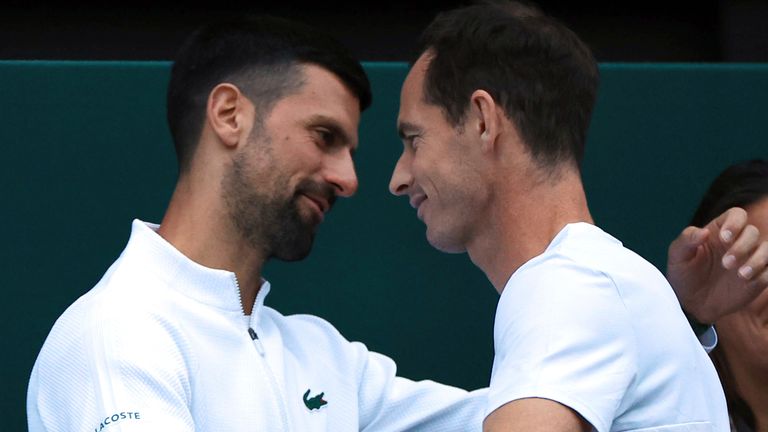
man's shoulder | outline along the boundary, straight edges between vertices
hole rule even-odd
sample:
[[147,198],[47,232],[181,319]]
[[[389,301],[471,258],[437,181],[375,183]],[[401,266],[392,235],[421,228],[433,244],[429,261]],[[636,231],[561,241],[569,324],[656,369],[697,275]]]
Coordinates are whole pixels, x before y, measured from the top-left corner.
[[57,319],[44,345],[43,351],[51,345],[59,344],[83,347],[89,345],[100,344],[117,339],[129,340],[140,332],[143,338],[151,338],[161,335],[156,330],[166,327],[160,318],[164,316],[163,310],[169,302],[164,300],[166,289],[158,289],[162,284],[144,273],[137,271],[119,258],[107,271],[96,285],[72,303]]
[[141,370],[148,364],[157,365],[158,370],[181,370],[185,363],[177,360],[193,358],[192,344],[179,322],[169,313],[161,313],[157,307],[143,304],[122,293],[113,293],[109,290],[100,290],[98,286],[77,300],[58,318],[42,346],[35,364],[36,373],[47,382],[51,380],[77,385],[64,376],[88,376],[90,381],[93,371],[120,371],[124,373]]
[[650,298],[676,306],[677,302],[667,281],[658,269],[649,262],[597,227],[585,223],[573,230],[567,231],[544,252],[521,267],[510,279],[500,299],[499,309],[529,307],[537,305],[547,306],[538,309],[551,311],[550,319],[574,319],[574,313],[592,312],[588,316],[601,315],[605,317],[621,314],[634,307],[638,299]]
[[167,297],[169,293],[165,282],[134,263],[121,257],[112,264],[96,285],[74,302],[65,314],[70,313],[84,314],[88,316],[97,316],[107,312],[116,318],[126,317],[137,320],[142,315],[162,307],[164,303],[161,299]]
[[620,240],[595,225],[583,223],[578,224],[564,235],[548,250],[552,255],[567,259],[580,266],[608,272],[614,268],[624,266],[634,267],[638,266],[643,267],[650,264],[647,260],[625,246]]
[[[558,329],[553,335],[565,334],[571,331],[590,333],[599,332],[600,328],[607,322],[620,331],[617,335],[630,330],[631,324],[626,312],[621,289],[617,286],[615,274],[616,265],[607,264],[600,259],[600,255],[611,256],[611,249],[615,251],[624,248],[617,241],[598,246],[582,245],[574,239],[570,239],[530,261],[513,274],[501,295],[497,308],[494,330],[495,338],[501,338],[508,334],[547,332]],[[589,253],[589,250],[600,250],[599,254]]]
[[[561,299],[573,296],[584,299],[592,294],[602,296],[608,291],[615,291],[612,276],[615,266],[606,262],[598,255],[589,252],[584,248],[566,246],[549,250],[531,260],[522,266],[511,276],[502,293],[502,304],[505,297],[513,296],[523,298],[530,302],[535,302],[539,301],[548,302],[552,300],[554,296]],[[609,251],[604,254],[610,255]]]
[[602,277],[608,280],[621,291],[620,287],[627,284],[646,286],[656,286],[663,289],[668,288],[668,283],[662,274],[654,265],[638,254],[624,245],[617,239],[596,226],[585,224],[580,224],[574,231],[548,250],[533,268],[540,274],[567,276],[581,275],[586,278],[574,278],[573,281],[585,280],[591,282],[597,277]]

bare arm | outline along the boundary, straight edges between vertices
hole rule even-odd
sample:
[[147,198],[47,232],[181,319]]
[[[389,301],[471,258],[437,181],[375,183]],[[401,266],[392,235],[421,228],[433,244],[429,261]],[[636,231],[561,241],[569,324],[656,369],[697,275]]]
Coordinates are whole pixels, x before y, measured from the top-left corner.
[[573,410],[557,402],[548,399],[534,398],[527,398],[513,401],[506,404],[493,411],[483,422],[483,432],[496,432],[519,431],[523,432],[538,431],[569,432],[586,432],[592,429],[591,425]]
[[684,309],[701,323],[713,323],[718,319],[741,308],[750,302],[768,286],[768,242],[760,240],[760,234],[756,227],[747,223],[747,212],[740,208],[731,208],[703,228],[688,227],[669,245],[667,270],[668,278]]

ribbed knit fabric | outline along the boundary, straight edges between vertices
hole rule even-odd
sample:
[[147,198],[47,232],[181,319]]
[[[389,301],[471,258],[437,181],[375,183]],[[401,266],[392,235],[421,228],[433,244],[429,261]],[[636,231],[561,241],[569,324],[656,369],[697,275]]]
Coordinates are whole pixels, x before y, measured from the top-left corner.
[[156,226],[135,220],[128,246],[95,287],[79,299],[57,320],[38,357],[30,379],[27,401],[29,431],[51,431],[212,431],[222,432],[253,431],[481,431],[485,390],[470,392],[428,381],[416,382],[397,377],[395,363],[386,356],[368,351],[362,343],[346,341],[329,322],[310,315],[284,316],[263,304],[271,286],[263,283],[250,319],[244,318],[235,273],[207,268],[192,262],[155,233]]

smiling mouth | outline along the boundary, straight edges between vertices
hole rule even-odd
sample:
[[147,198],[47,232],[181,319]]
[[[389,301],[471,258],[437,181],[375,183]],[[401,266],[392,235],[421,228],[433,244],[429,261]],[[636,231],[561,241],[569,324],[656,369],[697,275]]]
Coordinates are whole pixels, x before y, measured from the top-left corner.
[[427,195],[420,195],[413,197],[410,201],[411,206],[416,209],[418,219],[423,221],[424,215],[423,217],[424,208],[423,204],[427,199]]
[[418,195],[410,198],[410,205],[414,208],[418,210],[418,209],[424,200],[428,199],[426,195]]
[[320,223],[324,220],[325,214],[330,208],[330,206],[327,201],[319,198],[304,194],[300,195],[306,199],[306,200],[314,210],[317,215]]

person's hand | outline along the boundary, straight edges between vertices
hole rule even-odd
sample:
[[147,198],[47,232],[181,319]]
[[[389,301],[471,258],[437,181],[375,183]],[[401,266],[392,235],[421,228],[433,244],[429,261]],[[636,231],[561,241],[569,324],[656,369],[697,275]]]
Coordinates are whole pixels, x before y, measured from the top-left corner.
[[671,243],[668,252],[667,276],[684,310],[701,323],[711,324],[721,317],[737,310],[749,303],[768,286],[768,242],[760,240],[760,233],[756,227],[748,224],[746,211],[740,208],[731,208],[703,228],[689,226]]

